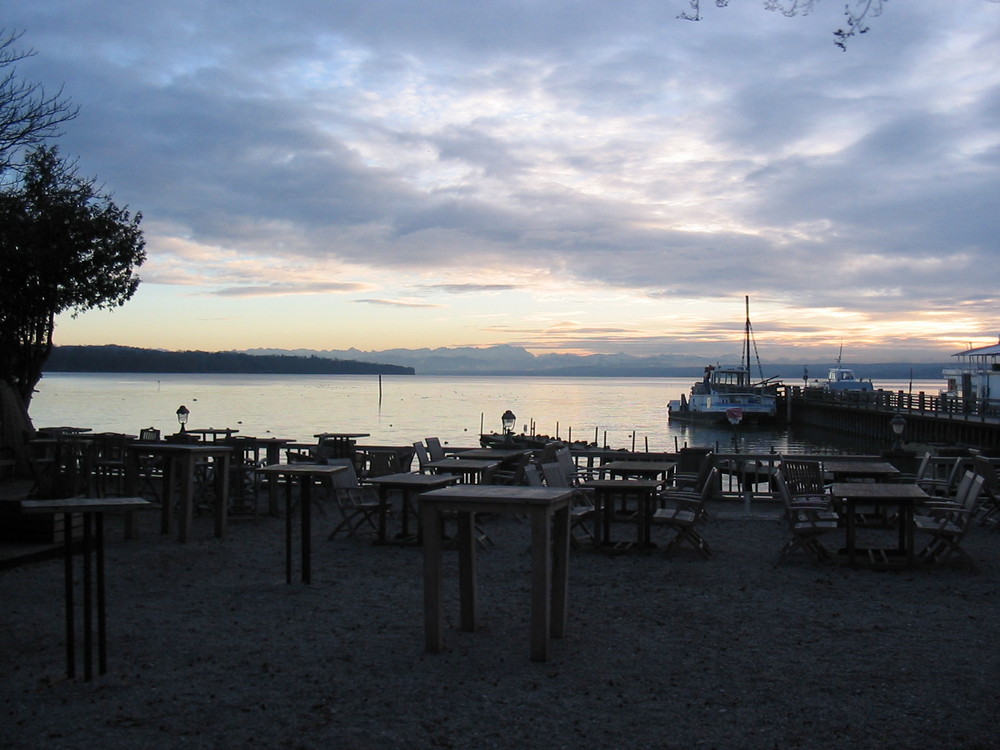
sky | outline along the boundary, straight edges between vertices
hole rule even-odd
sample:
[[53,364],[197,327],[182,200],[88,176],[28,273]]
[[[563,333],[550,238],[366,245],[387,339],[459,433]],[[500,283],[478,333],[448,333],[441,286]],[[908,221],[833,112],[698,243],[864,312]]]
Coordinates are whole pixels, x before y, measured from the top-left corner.
[[938,362],[967,347],[996,343],[1000,328],[1000,3],[985,0],[887,0],[867,32],[836,48],[833,31],[843,26],[843,1],[817,0],[811,13],[792,17],[765,10],[763,0],[735,0],[726,8],[704,1],[699,22],[680,19],[687,0],[494,0],[488,3],[438,0],[212,0],[4,0],[2,26],[37,54],[17,67],[20,77],[62,91],[81,110],[56,143],[121,204],[141,213],[148,255],[138,293],[121,309],[59,316],[55,344],[109,344],[181,350],[436,348],[512,344],[536,353],[676,355],[700,361],[739,351],[747,295],[759,357],[765,362],[832,361],[875,362]]

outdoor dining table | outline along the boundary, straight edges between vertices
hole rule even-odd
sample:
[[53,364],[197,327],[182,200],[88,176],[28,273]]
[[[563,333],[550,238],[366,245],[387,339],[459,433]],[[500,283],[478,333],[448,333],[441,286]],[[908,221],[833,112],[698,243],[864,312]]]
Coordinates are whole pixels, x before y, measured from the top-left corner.
[[470,484],[481,484],[484,474],[498,466],[498,461],[451,458],[446,458],[435,461],[428,462],[425,466],[438,474],[447,473],[458,475],[463,483]]
[[637,544],[639,548],[651,548],[655,546],[651,539],[652,516],[658,490],[663,485],[660,479],[592,479],[582,483],[580,487],[594,489],[595,506],[600,510],[601,524],[601,533],[600,544],[605,547],[616,549],[628,548],[631,543],[614,543],[611,538],[611,526],[612,518],[615,514],[613,506],[615,496],[622,497],[624,502],[629,497],[635,498],[637,502],[636,512],[628,519],[637,521]]
[[[215,465],[214,480],[214,536],[221,538],[225,535],[229,489],[229,477],[232,448],[221,444],[154,442],[136,441],[125,445],[125,492],[129,495],[138,495],[141,457],[160,457],[163,461],[163,483],[161,495],[161,534],[171,534],[173,514],[173,496],[175,484],[179,482],[181,506],[178,541],[187,542],[192,527],[195,487],[196,468],[199,460],[211,459]],[[133,524],[129,524],[128,537],[134,534]]]
[[873,461],[853,459],[824,459],[823,464],[824,471],[833,475],[833,482],[860,481],[868,481],[881,482],[890,481],[899,476],[901,472],[894,465],[887,461]]
[[466,460],[479,460],[496,461],[501,463],[515,460],[526,454],[530,454],[532,449],[513,448],[509,449],[501,448],[475,448],[467,450],[457,451],[452,456],[456,458]]
[[531,659],[544,662],[548,657],[550,638],[564,636],[567,615],[571,488],[541,488],[499,485],[457,485],[424,493],[419,497],[424,547],[424,593],[425,647],[430,653],[443,651],[442,512],[457,512],[459,520],[459,559],[460,619],[462,631],[475,632],[478,621],[478,606],[475,513],[511,513],[529,515],[531,527]]
[[204,440],[211,438],[211,443],[221,439],[227,439],[231,437],[235,434],[239,433],[239,429],[227,428],[199,428],[195,429],[186,429],[183,431],[187,434],[200,436]]
[[292,578],[293,559],[292,488],[293,480],[298,478],[300,486],[300,534],[301,576],[304,583],[311,583],[311,496],[314,482],[346,470],[348,466],[342,465],[303,463],[269,465],[256,469],[257,473],[269,476],[284,476],[286,480],[285,540],[286,544],[286,582],[291,584]]
[[[913,524],[914,507],[917,502],[928,499],[926,492],[916,484],[902,483],[841,482],[832,484],[831,491],[835,503],[840,504],[846,517],[846,540],[845,549],[848,565],[855,567],[859,552],[863,552],[872,564],[888,564],[903,559],[907,568],[913,567],[914,557]],[[898,546],[894,549],[872,548],[858,549],[856,543],[857,505],[874,506],[881,509],[893,506],[898,507]]]
[[632,477],[646,479],[659,479],[666,481],[677,466],[677,461],[614,460],[599,466],[600,472],[606,472],[612,477],[628,478]]
[[414,498],[425,492],[446,487],[458,481],[457,476],[443,474],[431,475],[406,472],[367,478],[366,482],[377,486],[380,501],[377,543],[388,543],[387,522],[389,507],[388,496],[390,491],[397,490],[402,492],[401,531],[397,539],[402,542],[422,541],[422,535],[418,520],[418,530],[416,535],[411,535],[409,528],[409,516],[411,512],[416,516],[416,506],[412,503]]
[[104,560],[104,514],[132,512],[151,507],[152,503],[140,497],[117,497],[113,498],[77,498],[46,500],[22,500],[20,504],[22,512],[30,514],[63,514],[64,588],[67,677],[73,678],[76,674],[76,642],[73,559],[74,537],[72,523],[72,514],[82,514],[83,549],[83,571],[80,585],[83,591],[83,615],[84,679],[90,681],[93,676],[93,648],[95,608],[96,604],[98,672],[101,676],[107,672],[106,599]]

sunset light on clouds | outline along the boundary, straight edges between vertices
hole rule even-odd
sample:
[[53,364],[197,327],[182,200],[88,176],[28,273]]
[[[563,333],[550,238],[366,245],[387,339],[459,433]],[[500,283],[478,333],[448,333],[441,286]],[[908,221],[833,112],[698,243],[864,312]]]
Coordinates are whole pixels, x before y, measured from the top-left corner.
[[823,0],[811,15],[788,18],[751,0],[721,8],[705,3],[698,24],[677,19],[683,0],[459,3],[429,0],[275,4],[53,0],[11,0],[3,24],[38,54],[18,66],[20,75],[64,92],[81,110],[57,143],[122,203],[143,213],[148,255],[137,296],[122,309],[59,319],[56,344],[115,344],[173,349],[380,349],[514,344],[535,352],[672,354],[711,360],[738,349],[747,294],[761,355],[772,361],[828,361],[843,343],[853,361],[942,361],[959,349],[996,342],[1000,272],[1000,4],[983,0],[887,2],[868,33],[837,49],[831,32],[843,24],[843,3]]

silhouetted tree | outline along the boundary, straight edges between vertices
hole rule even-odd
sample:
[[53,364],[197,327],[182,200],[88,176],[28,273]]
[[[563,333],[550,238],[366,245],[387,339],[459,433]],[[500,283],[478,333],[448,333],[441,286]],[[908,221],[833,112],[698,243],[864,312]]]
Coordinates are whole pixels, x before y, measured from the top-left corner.
[[[843,50],[846,50],[847,41],[854,36],[869,32],[868,19],[880,16],[884,5],[889,0],[848,0],[844,9],[846,21],[845,26],[834,31],[834,43]],[[779,12],[787,16],[806,15],[813,11],[817,0],[763,0],[764,9]],[[691,10],[680,12],[679,17],[688,20],[698,21],[702,19],[701,8],[701,0],[688,0]],[[724,7],[729,4],[729,0],[714,0],[716,7]],[[1000,0],[989,0],[993,2],[1000,2]]]
[[4,178],[14,162],[16,154],[23,149],[39,145],[49,138],[58,135],[60,126],[76,117],[78,110],[65,99],[61,88],[51,95],[41,84],[24,81],[17,75],[17,63],[34,55],[33,50],[19,50],[17,43],[24,32],[8,32],[0,29],[0,172]]

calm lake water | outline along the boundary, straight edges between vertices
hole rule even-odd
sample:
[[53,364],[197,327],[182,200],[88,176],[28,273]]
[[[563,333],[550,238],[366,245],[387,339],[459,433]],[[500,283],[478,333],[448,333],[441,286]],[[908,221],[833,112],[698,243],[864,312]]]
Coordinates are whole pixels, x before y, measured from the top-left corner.
[[[641,450],[672,451],[685,445],[714,446],[725,452],[737,447],[740,451],[865,452],[885,449],[889,436],[874,436],[868,446],[802,431],[749,428],[712,428],[668,422],[667,402],[689,391],[692,378],[588,378],[452,376],[381,376],[341,376],[317,375],[72,374],[46,374],[30,407],[35,427],[69,425],[136,434],[141,428],[153,426],[167,434],[177,432],[176,410],[182,403],[190,409],[189,428],[232,427],[249,436],[290,438],[309,442],[320,432],[358,432],[371,434],[361,442],[373,444],[406,444],[434,435],[450,446],[477,446],[480,432],[501,431],[500,415],[509,408],[518,416],[518,428],[568,439],[595,439],[614,448],[632,448]],[[912,381],[913,392],[937,393],[944,382]],[[888,381],[875,386],[889,390],[910,390],[909,381]]]

